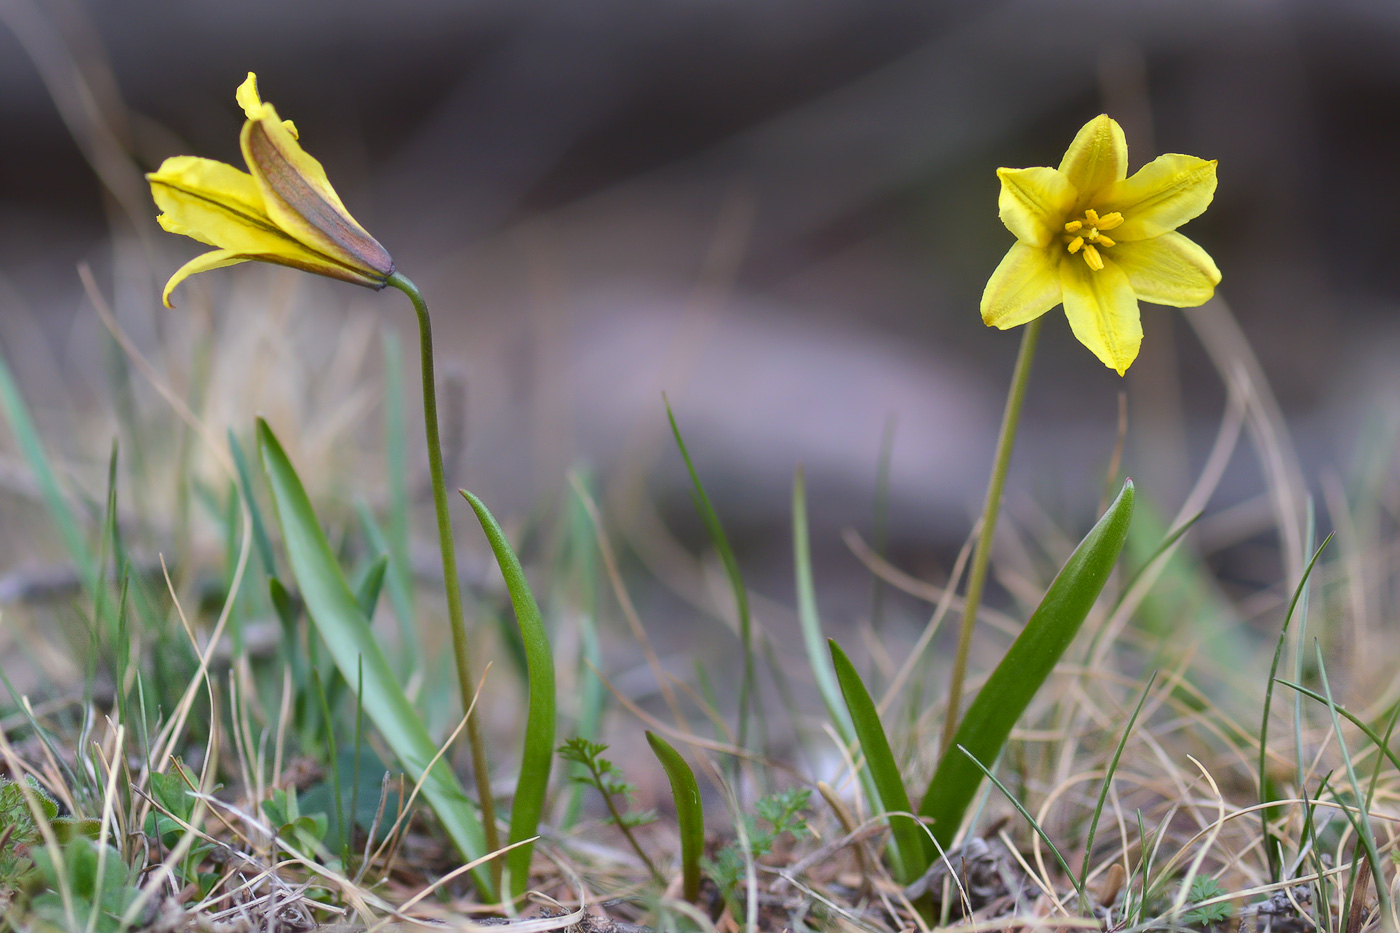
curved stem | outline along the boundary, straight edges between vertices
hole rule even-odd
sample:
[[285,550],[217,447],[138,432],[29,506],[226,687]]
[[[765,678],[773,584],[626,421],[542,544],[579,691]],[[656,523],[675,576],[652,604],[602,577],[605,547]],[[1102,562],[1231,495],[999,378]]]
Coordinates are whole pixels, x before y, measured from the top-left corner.
[[1025,326],[1004,411],[984,508],[981,527],[969,575],[954,664],[950,680],[948,705],[942,738],[940,756],[947,753],[958,723],[962,690],[973,631],[986,579],[991,549],[1004,485],[1042,321],[1043,315]]
[[[439,427],[430,318],[426,303],[415,285],[397,271],[386,282],[404,292],[412,302],[417,313],[419,327],[424,421],[448,612],[463,710],[472,710],[474,678],[462,606],[454,543],[446,493]],[[480,727],[480,714],[473,712],[467,723],[467,732],[482,815],[482,822],[488,851],[493,852],[501,848],[501,842],[495,817],[488,764]],[[497,888],[500,884],[501,862],[493,858],[492,863]]]

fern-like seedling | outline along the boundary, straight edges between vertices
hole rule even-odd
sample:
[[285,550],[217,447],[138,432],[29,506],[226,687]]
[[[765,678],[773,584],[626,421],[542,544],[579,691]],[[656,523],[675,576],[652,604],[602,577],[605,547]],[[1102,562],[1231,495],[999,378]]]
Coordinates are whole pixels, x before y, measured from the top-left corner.
[[[1230,904],[1226,902],[1218,902],[1194,908],[1185,913],[1182,918],[1185,923],[1193,925],[1208,926],[1231,919],[1233,912]],[[1198,875],[1193,878],[1187,894],[1187,902],[1193,904],[1219,897],[1227,893],[1215,878],[1205,875]]]
[[664,886],[666,880],[639,844],[633,832],[635,828],[654,821],[657,817],[652,810],[638,811],[631,809],[630,804],[637,787],[628,781],[611,761],[601,756],[608,748],[607,744],[576,737],[568,740],[558,747],[557,753],[562,760],[574,762],[582,766],[583,771],[576,771],[570,778],[573,782],[596,789],[602,796],[610,814],[608,821],[618,826],[642,862],[658,882]]
[[759,859],[769,854],[783,835],[789,835],[795,840],[801,840],[811,833],[802,812],[807,808],[811,792],[801,787],[788,789],[759,799],[755,804],[755,816],[741,815],[748,843],[748,859],[737,841],[732,842],[720,850],[713,860],[705,859],[708,873],[737,916],[742,912],[734,896],[746,872],[746,861]]

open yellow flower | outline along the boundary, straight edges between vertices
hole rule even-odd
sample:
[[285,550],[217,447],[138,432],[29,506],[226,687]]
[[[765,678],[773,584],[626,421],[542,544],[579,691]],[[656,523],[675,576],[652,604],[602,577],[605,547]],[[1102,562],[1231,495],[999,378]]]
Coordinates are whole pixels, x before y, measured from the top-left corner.
[[981,312],[984,323],[1004,329],[1028,323],[1063,302],[1074,336],[1121,376],[1137,356],[1142,334],[1138,300],[1178,307],[1196,307],[1209,299],[1222,276],[1208,253],[1175,229],[1205,211],[1216,189],[1216,162],[1178,154],[1164,154],[1127,178],[1127,145],[1119,123],[1102,114],[1082,127],[1057,168],[1000,169],[999,218],[1018,239],[990,278],[982,297]]
[[157,219],[163,228],[218,248],[184,264],[167,282],[162,297],[167,308],[174,288],[190,275],[250,260],[269,261],[380,290],[396,269],[389,253],[352,218],[331,186],[320,163],[301,148],[294,123],[280,119],[272,105],[260,100],[254,74],[250,72],[235,97],[248,116],[239,140],[249,173],[215,160],[182,155],[166,159],[158,171],[147,175],[155,202],[162,212]]

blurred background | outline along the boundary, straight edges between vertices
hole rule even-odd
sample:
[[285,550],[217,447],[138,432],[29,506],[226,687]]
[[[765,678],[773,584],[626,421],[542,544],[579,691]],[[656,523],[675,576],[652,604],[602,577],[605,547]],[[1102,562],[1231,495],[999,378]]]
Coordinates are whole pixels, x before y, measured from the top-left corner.
[[[266,411],[328,496],[375,493],[382,476],[378,337],[389,326],[410,352],[416,339],[406,300],[253,263],[188,281],[173,313],[158,306],[159,286],[199,246],[159,232],[141,173],[182,152],[240,163],[234,90],[248,71],[326,169],[347,205],[429,297],[451,401],[453,482],[472,488],[516,529],[565,490],[570,469],[589,472],[628,551],[698,604],[707,598],[694,556],[708,550],[665,419],[664,391],[757,594],[792,605],[789,489],[796,466],[805,466],[822,605],[833,625],[869,618],[871,577],[841,536],[852,527],[913,575],[944,579],[979,507],[1019,334],[985,329],[976,310],[984,282],[1013,239],[996,218],[997,166],[1054,165],[1082,122],[1106,111],[1126,128],[1132,168],[1173,150],[1220,160],[1216,202],[1184,231],[1212,252],[1225,276],[1217,301],[1190,313],[1144,305],[1145,345],[1123,380],[1074,342],[1058,309],[1045,329],[1008,493],[1008,522],[1079,538],[1105,495],[1121,425],[1127,424],[1122,464],[1166,522],[1183,504],[1227,415],[1230,380],[1255,413],[1208,503],[1203,545],[1242,588],[1280,585],[1287,558],[1274,519],[1351,470],[1366,445],[1393,448],[1400,372],[1400,231],[1400,5],[1353,0],[1141,0],[1134,2],[823,0],[621,2],[258,0],[221,4],[168,0],[0,0],[0,344],[81,496],[100,497],[112,434],[111,343],[75,270],[84,262],[124,328],[184,393],[200,352],[211,373],[195,396],[213,430],[247,432],[254,410]],[[7,437],[4,573],[61,557],[50,541],[13,534],[31,492]],[[1269,467],[1251,445],[1269,425],[1288,456]],[[880,507],[881,459],[888,464],[888,499]],[[912,631],[928,611],[905,604]]]

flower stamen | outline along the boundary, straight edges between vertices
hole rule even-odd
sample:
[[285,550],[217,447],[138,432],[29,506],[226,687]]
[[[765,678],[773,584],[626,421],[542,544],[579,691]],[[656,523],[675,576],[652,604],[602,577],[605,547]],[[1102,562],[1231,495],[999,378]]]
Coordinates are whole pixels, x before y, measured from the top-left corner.
[[1085,209],[1083,218],[1068,221],[1064,225],[1066,248],[1071,255],[1082,253],[1085,262],[1093,271],[1100,271],[1105,265],[1099,250],[1116,246],[1116,241],[1105,235],[1104,231],[1113,229],[1125,222],[1121,212],[1111,212],[1101,216],[1094,208]]

